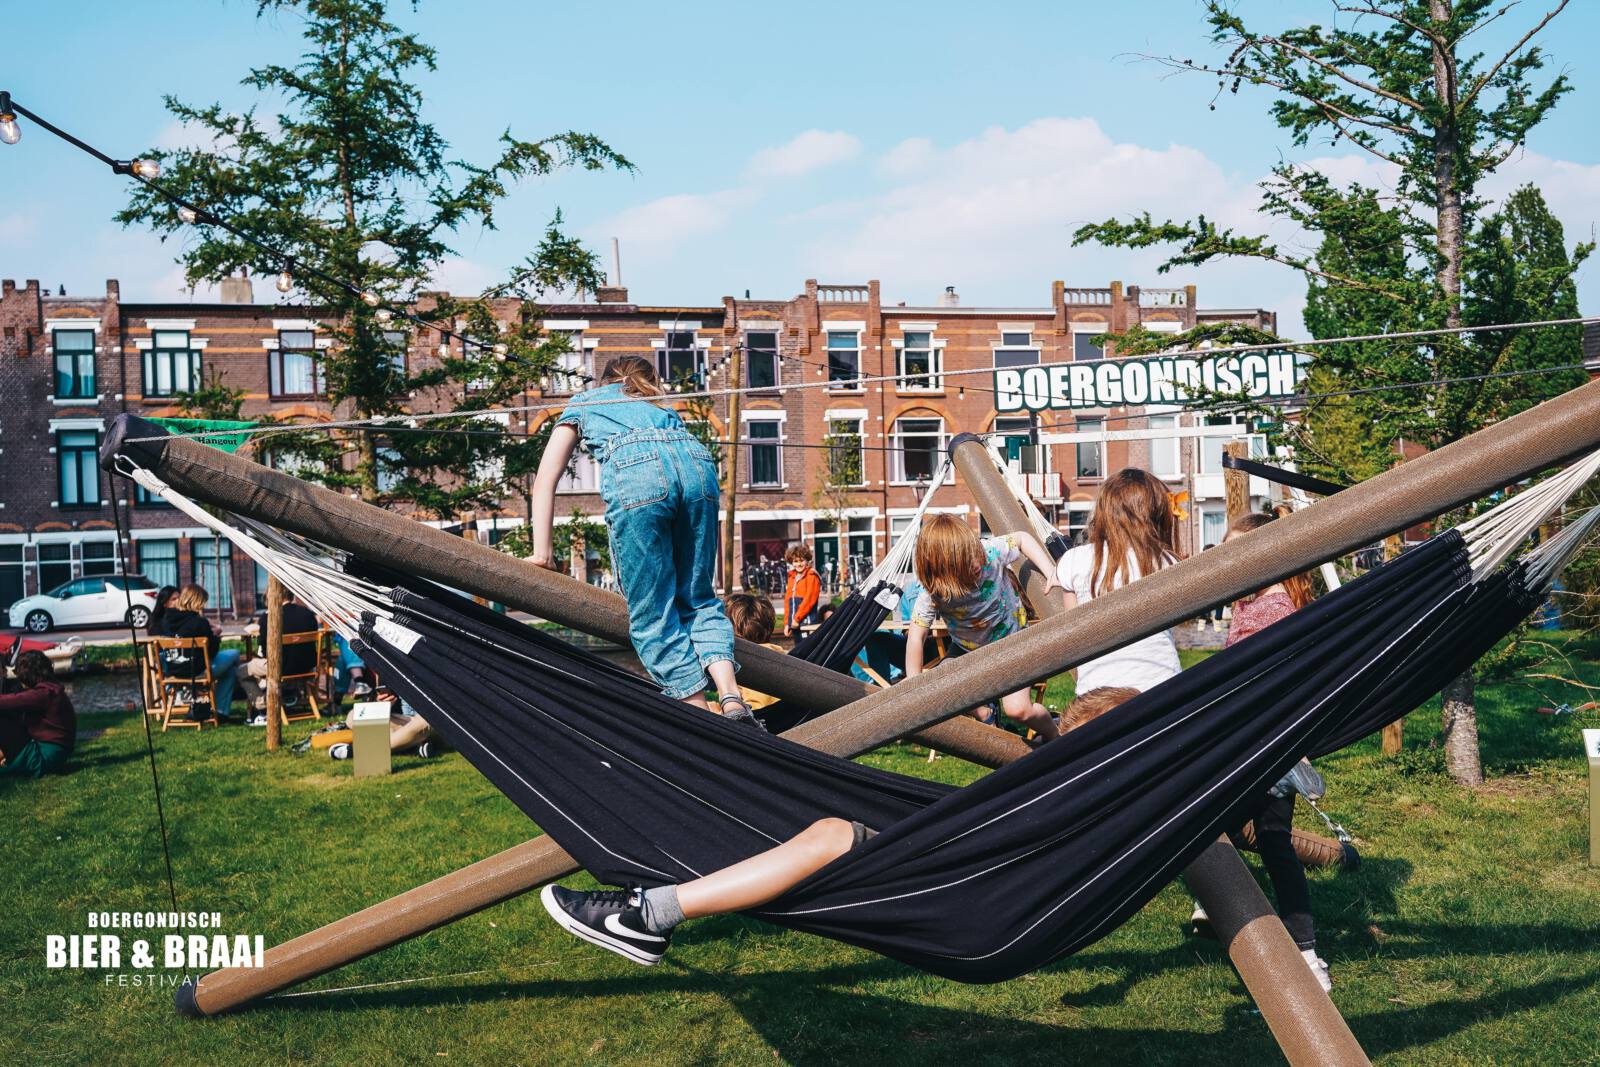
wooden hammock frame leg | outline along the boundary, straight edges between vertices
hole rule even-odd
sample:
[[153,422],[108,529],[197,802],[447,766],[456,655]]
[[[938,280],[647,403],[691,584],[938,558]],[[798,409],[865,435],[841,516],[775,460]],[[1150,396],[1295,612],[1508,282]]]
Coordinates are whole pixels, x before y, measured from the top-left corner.
[[[878,690],[789,731],[790,739],[842,755],[857,754],[958,715],[962,710],[1062,671],[1273,582],[1382,538],[1600,446],[1600,382],[1593,382],[1137,582],[965,657],[960,665]],[[489,549],[450,538],[451,549],[431,547],[427,535],[449,536],[187,439],[134,443],[129,438],[164,435],[149,421],[119,417],[101,453],[106,466],[124,452],[190,497],[352,551],[383,549],[391,564],[604,636],[623,631],[621,603],[595,602],[583,583],[556,577]],[[201,1015],[220,1011],[303,980],[535,887],[565,869],[538,838],[271,950],[247,985],[232,971],[216,971],[182,993],[179,1005]],[[738,650],[753,686],[781,695],[822,685],[803,664],[749,645]],[[1330,1060],[1289,1033],[1279,1039],[1292,1063],[1366,1062],[1363,1056]],[[857,682],[831,674],[830,693]],[[947,739],[924,737],[946,752],[959,752]],[[1248,876],[1235,853],[1227,870]],[[1228,920],[1227,908],[1211,915],[1214,925]]]

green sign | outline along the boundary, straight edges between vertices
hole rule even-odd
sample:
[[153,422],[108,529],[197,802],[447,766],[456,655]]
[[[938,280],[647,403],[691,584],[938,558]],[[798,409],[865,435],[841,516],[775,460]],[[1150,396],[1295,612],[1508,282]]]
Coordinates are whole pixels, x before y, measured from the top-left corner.
[[1206,356],[1200,353],[1142,359],[1110,359],[999,369],[994,372],[997,410],[1001,413],[1058,409],[1179,404],[1198,397],[1222,395],[1254,398],[1291,396],[1305,376],[1308,358],[1289,351],[1277,350],[1233,355]]
[[229,453],[237,451],[250,436],[249,431],[258,424],[244,421],[179,418],[154,418],[150,420],[175,434],[189,434],[219,431],[241,431],[236,433],[198,438],[203,443]]

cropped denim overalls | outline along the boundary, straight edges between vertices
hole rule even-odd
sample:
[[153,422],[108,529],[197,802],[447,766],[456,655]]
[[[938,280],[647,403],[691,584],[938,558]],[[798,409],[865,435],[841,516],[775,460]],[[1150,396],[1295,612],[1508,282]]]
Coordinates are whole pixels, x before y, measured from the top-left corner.
[[625,396],[620,382],[591,389],[575,397],[557,421],[575,427],[600,465],[600,493],[605,503],[613,563],[629,610],[631,639],[640,660],[666,696],[680,699],[702,692],[707,686],[706,667],[720,660],[733,661],[733,630],[713,587],[718,545],[719,484],[715,463],[705,446],[686,430],[677,412],[643,400],[596,404]]

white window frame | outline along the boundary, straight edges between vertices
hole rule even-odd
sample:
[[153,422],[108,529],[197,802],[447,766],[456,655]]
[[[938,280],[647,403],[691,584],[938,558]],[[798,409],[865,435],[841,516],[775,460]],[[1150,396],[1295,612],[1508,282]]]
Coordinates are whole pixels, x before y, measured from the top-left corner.
[[[827,368],[821,372],[827,376],[827,391],[834,393],[861,393],[866,391],[865,383],[860,380],[864,377],[863,361],[864,353],[863,337],[865,330],[865,323],[840,323],[836,321],[822,323],[822,331],[824,335],[824,361]],[[832,368],[833,356],[832,339],[836,335],[852,335],[854,339],[856,378],[834,381]]]
[[[1171,437],[1152,438],[1149,442],[1150,472],[1164,480],[1180,480],[1184,477],[1181,439],[1175,435]],[[1147,421],[1149,429],[1163,429],[1169,426],[1176,431],[1180,420],[1176,411],[1149,414]],[[1165,472],[1157,469],[1157,456],[1168,456],[1170,470]]]
[[[748,490],[782,490],[788,487],[784,462],[784,444],[786,440],[786,411],[763,409],[740,411],[742,426],[741,436],[745,442],[745,481],[742,488]],[[753,481],[754,461],[754,451],[756,447],[775,448],[778,478],[776,483],[757,483]],[[754,423],[777,424],[778,434],[775,439],[763,439],[760,445],[754,444],[748,428]]]
[[[1029,473],[1048,474],[1053,472],[1053,451],[1047,444],[1037,443],[1037,444],[1023,446],[1037,451],[1039,458],[1039,471],[1031,472],[1020,469],[1014,473],[1020,474]],[[1039,429],[1036,421],[1025,415],[1013,415],[1009,414],[996,417],[991,428],[997,438],[1001,432],[997,429],[1000,422],[1021,421],[1029,423],[1030,432]],[[1002,448],[1001,455],[1005,454]]]
[[[890,427],[890,484],[902,486],[918,486],[924,484],[919,480],[906,477],[905,461],[906,455],[904,443],[907,437],[926,438],[934,435],[926,433],[904,434],[900,428],[902,421],[913,420],[938,423],[937,442],[935,446],[933,466],[936,472],[939,465],[939,457],[948,447],[950,436],[947,421],[943,416],[935,414],[917,414],[908,412],[897,417]],[[946,471],[946,477],[940,484],[947,485],[953,483],[953,468]]]
[[556,492],[563,494],[596,494],[599,489],[599,465],[581,440],[574,451],[556,486]]
[[[756,320],[741,323],[741,340],[744,345],[744,366],[743,383],[747,389],[776,390],[782,387],[782,357],[781,353],[783,336],[782,323],[774,320]],[[774,386],[750,386],[750,358],[749,335],[754,333],[770,334],[774,337],[772,355]]]
[[664,335],[660,338],[652,339],[650,343],[654,352],[657,371],[664,389],[670,394],[675,386],[668,376],[665,363],[669,336],[673,334],[687,334],[694,340],[690,349],[675,348],[669,350],[675,352],[693,352],[694,373],[697,383],[696,388],[703,388],[707,380],[709,360],[709,341],[700,337],[701,322],[681,321],[675,324],[670,320],[665,320],[659,325]]
[[[896,392],[904,394],[938,394],[944,392],[943,371],[943,354],[948,340],[936,337],[937,323],[902,323],[902,337],[890,341],[896,355]],[[928,355],[929,371],[925,374],[911,375],[904,363],[907,350],[926,351]],[[908,334],[926,334],[929,340],[926,347],[910,348],[907,339]],[[927,383],[915,386],[909,380],[914,377]]]
[[[1227,468],[1220,463],[1221,449],[1233,440],[1243,441],[1247,444],[1246,457],[1258,460],[1267,459],[1265,434],[1249,430],[1251,417],[1242,418],[1237,413],[1226,416],[1201,417],[1200,424],[1229,427],[1238,427],[1240,431],[1235,438],[1206,437],[1198,438],[1196,472],[1202,475],[1224,474]],[[1219,459],[1214,468],[1208,460],[1207,446],[1213,442],[1217,444]],[[1227,418],[1228,422],[1211,422],[1213,418],[1218,419]]]
[[[1079,335],[1102,335],[1110,332],[1109,323],[1072,323],[1070,327],[1069,337],[1071,342],[1070,353],[1071,361],[1076,362],[1080,361],[1077,355],[1077,339]],[[1107,358],[1103,346],[1096,360]]]
[[[1075,481],[1096,481],[1106,478],[1107,456],[1106,442],[1102,440],[1096,441],[1079,441],[1074,445],[1073,474]],[[1103,416],[1076,416],[1073,424],[1075,432],[1103,432],[1106,424]],[[1093,475],[1081,475],[1081,465],[1079,461],[1079,454],[1085,447],[1093,447],[1097,450],[1099,474]],[[1098,423],[1098,431],[1085,426],[1086,422]]]
[[[869,483],[866,454],[868,415],[866,409],[831,409],[824,412],[824,427],[823,444],[834,434],[833,424],[837,422],[853,422],[856,426],[856,435],[858,442],[858,461],[859,481],[851,484],[850,488],[866,487]],[[823,473],[826,478],[828,456],[823,455]]]
[[[474,464],[473,477],[474,481],[491,482],[503,480],[505,472],[504,456]],[[499,427],[503,433],[509,433],[510,412],[486,412],[475,417],[475,421]]]
[[[208,344],[208,339],[194,337],[192,330],[181,330],[163,321],[158,329],[152,331],[150,337],[134,339],[134,347],[140,354],[140,392],[143,399],[171,401],[178,393],[200,389],[203,384],[204,352]],[[175,387],[166,392],[149,393],[148,388],[153,374],[159,379],[159,370],[155,361],[157,352],[176,355],[180,350],[169,348],[156,349],[155,343],[156,333],[174,333],[181,332],[187,335],[187,351],[190,358],[191,368],[190,372],[191,386],[190,390],[180,390]],[[171,320],[181,326],[185,320]],[[175,382],[177,377],[169,372],[169,377]]]

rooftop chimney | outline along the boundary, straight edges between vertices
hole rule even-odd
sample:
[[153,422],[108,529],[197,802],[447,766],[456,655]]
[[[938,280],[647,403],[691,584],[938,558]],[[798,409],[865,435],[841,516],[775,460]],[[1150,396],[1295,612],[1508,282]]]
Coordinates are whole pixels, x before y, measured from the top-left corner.
[[944,291],[939,298],[939,306],[944,307],[955,307],[959,306],[959,297],[954,286],[946,286]]
[[230,276],[220,280],[220,299],[222,304],[241,305],[254,304],[252,280],[247,276],[234,277]]
[[595,294],[599,303],[608,303],[627,304],[629,300],[628,288],[618,285],[607,285],[599,288]]

